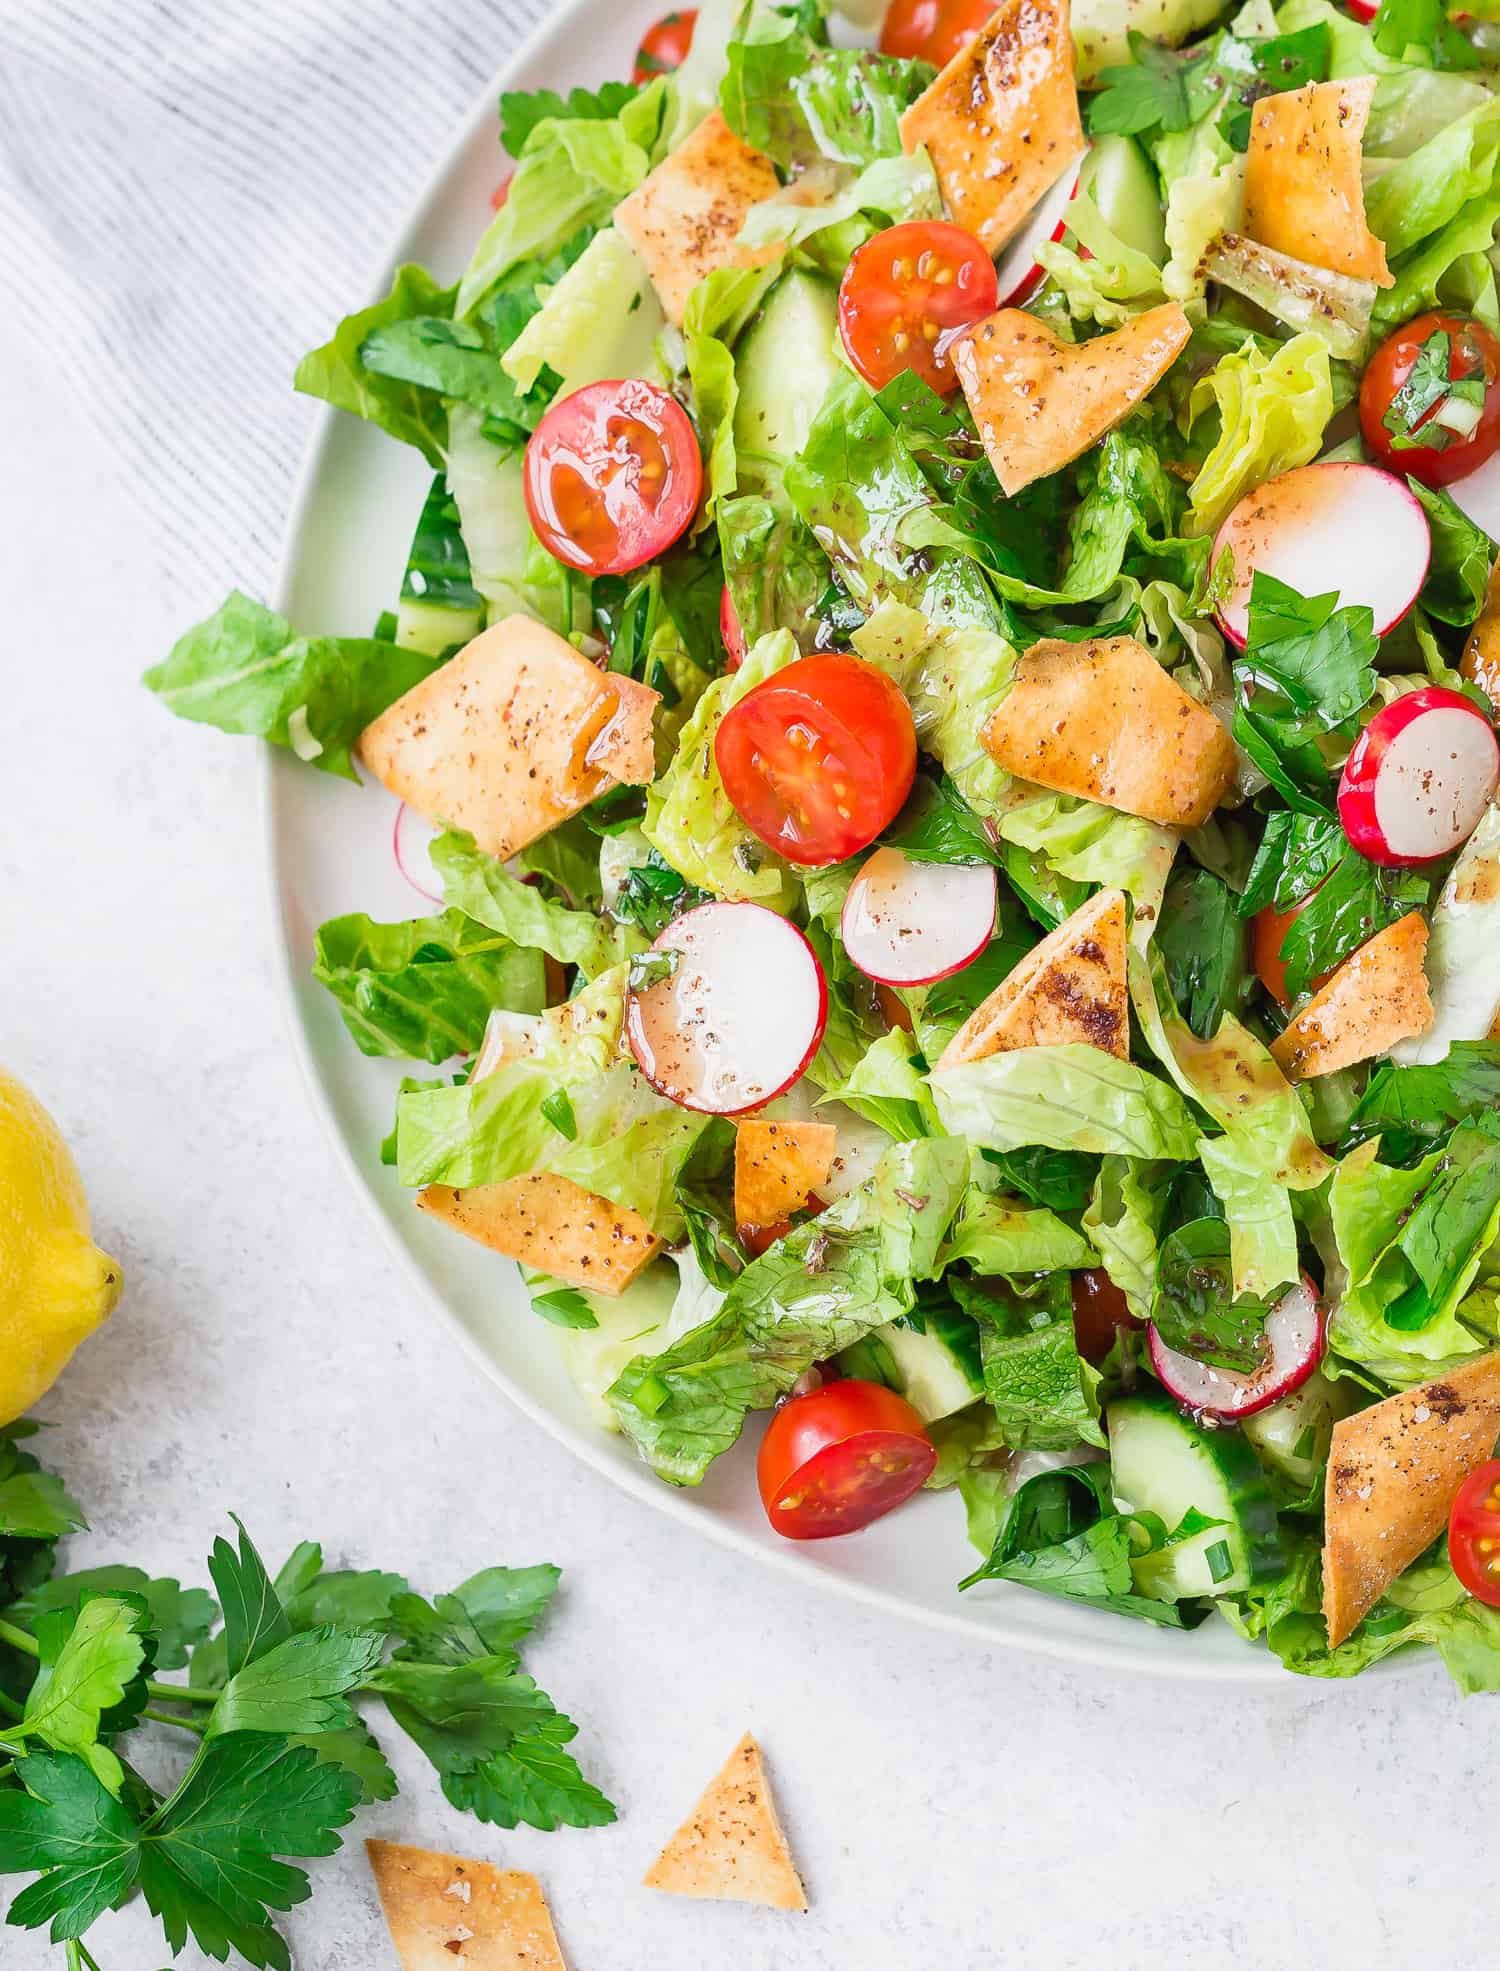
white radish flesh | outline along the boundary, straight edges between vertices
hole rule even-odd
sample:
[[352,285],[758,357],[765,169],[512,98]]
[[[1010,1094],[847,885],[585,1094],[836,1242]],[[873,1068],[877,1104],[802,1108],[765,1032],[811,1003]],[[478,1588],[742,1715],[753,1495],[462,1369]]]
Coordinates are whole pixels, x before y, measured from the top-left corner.
[[1066,235],[1066,210],[1079,188],[1080,179],[1076,171],[1066,171],[1031,211],[1017,235],[1006,245],[997,262],[998,299],[1001,307],[1020,307],[1041,287],[1047,273],[1035,256],[1043,244],[1061,242]]
[[1217,613],[1230,641],[1243,648],[1248,637],[1248,612],[1254,573],[1265,572],[1307,597],[1338,593],[1340,606],[1365,605],[1371,609],[1377,634],[1383,635],[1409,612],[1425,580],[1432,547],[1426,512],[1404,483],[1378,467],[1347,461],[1324,461],[1295,469],[1270,480],[1240,500],[1219,529],[1213,552],[1215,564],[1226,550],[1233,555],[1233,586]]
[[1441,687],[1425,687],[1390,702],[1369,721],[1345,763],[1338,795],[1339,818],[1353,847],[1380,866],[1417,865],[1441,859],[1459,847],[1475,829],[1500,781],[1500,752],[1491,723],[1464,695]]
[[996,874],[988,865],[950,865],[919,861],[894,848],[882,848],[869,858],[849,890],[841,917],[841,936],[850,958],[867,977],[888,985],[909,986],[931,984],[963,968],[977,957],[993,935],[997,900]]
[[626,1029],[631,1049],[648,1080],[666,1098],[694,1111],[729,1115],[758,1107],[785,1091],[801,1076],[821,1041],[828,1012],[824,972],[805,936],[784,918],[757,904],[712,902],[682,914],[659,935],[652,951],[678,954],[672,973],[628,995]]
[[440,831],[404,802],[398,807],[393,829],[393,853],[400,873],[414,890],[430,902],[441,903],[443,898],[431,869],[428,850]]
[[1304,1279],[1285,1295],[1268,1317],[1265,1330],[1270,1346],[1270,1360],[1259,1372],[1244,1374],[1207,1365],[1166,1345],[1153,1323],[1148,1330],[1152,1370],[1164,1387],[1187,1411],[1227,1422],[1249,1416],[1283,1399],[1311,1376],[1325,1350],[1325,1316],[1311,1283]]
[[1500,452],[1495,452],[1485,462],[1463,478],[1448,485],[1445,490],[1464,514],[1487,534],[1492,541],[1500,542]]

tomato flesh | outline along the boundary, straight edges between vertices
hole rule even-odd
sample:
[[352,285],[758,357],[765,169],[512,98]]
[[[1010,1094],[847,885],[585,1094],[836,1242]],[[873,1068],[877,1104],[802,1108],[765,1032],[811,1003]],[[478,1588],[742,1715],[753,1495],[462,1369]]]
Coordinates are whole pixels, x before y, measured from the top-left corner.
[[669,393],[641,379],[592,383],[551,406],[530,438],[525,456],[524,493],[532,528],[548,551],[561,561],[592,576],[630,572],[665,551],[689,527],[702,490],[702,463],[695,434],[685,411]]
[[981,241],[962,228],[945,222],[916,221],[893,226],[873,236],[853,255],[840,284],[838,310],[841,339],[850,362],[871,387],[878,390],[909,369],[940,394],[949,395],[959,386],[950,355],[952,341],[961,331],[995,311],[999,300],[995,266]]
[[[1316,888],[1287,911],[1279,911],[1270,905],[1264,907],[1250,919],[1250,953],[1252,965],[1266,990],[1283,1010],[1290,1010],[1291,998],[1287,987],[1286,966],[1281,955],[1288,931],[1317,893]],[[1313,990],[1321,986],[1332,973],[1324,973],[1313,981]]]
[[1469,316],[1439,309],[1417,317],[1392,334],[1375,353],[1360,384],[1359,415],[1366,445],[1383,466],[1437,488],[1466,477],[1500,448],[1500,341],[1484,324]]
[[1492,1459],[1471,1474],[1458,1491],[1450,1514],[1449,1535],[1449,1558],[1460,1582],[1471,1595],[1488,1605],[1500,1607],[1500,1459]]
[[1072,1310],[1078,1351],[1090,1362],[1099,1363],[1111,1351],[1119,1328],[1142,1329],[1144,1324],[1131,1313],[1125,1296],[1102,1267],[1075,1271],[1071,1276]]
[[670,11],[654,23],[643,36],[636,55],[630,81],[639,86],[680,67],[690,51],[698,14],[696,9]]
[[880,52],[888,55],[931,62],[942,68],[986,23],[994,12],[994,0],[892,0],[884,20],[879,43]]
[[922,1486],[934,1467],[937,1455],[916,1411],[898,1394],[877,1384],[849,1378],[788,1400],[775,1414],[763,1438],[758,1457],[759,1490],[769,1520],[775,1531],[791,1539],[824,1538],[857,1531],[904,1502]]
[[746,650],[746,643],[729,587],[725,584],[721,593],[720,622],[721,640],[725,647],[727,663],[726,668],[731,672],[738,671],[743,661]]
[[820,866],[844,860],[874,840],[894,819],[910,792],[916,768],[916,737],[911,712],[899,688],[875,667],[848,653],[819,653],[796,661],[752,689],[722,718],[714,743],[715,760],[729,801],[754,835],[787,860],[801,866]]

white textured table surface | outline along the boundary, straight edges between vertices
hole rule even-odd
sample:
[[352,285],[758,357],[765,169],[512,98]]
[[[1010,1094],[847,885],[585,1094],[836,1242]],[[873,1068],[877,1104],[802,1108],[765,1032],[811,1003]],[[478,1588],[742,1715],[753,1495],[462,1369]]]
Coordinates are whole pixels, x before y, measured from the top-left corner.
[[[1123,1679],[973,1647],[869,1616],[699,1545],[574,1462],[478,1381],[395,1274],[309,1110],[279,1024],[260,871],[253,749],[167,720],[137,685],[138,671],[235,579],[263,592],[311,409],[284,388],[294,357],[361,293],[419,174],[540,0],[0,0],[0,249],[9,278],[0,321],[0,653],[5,729],[0,865],[0,1057],[52,1105],[84,1163],[101,1237],[127,1264],[129,1297],[44,1406],[58,1426],[47,1446],[92,1512],[79,1560],[115,1556],[190,1578],[233,1507],[275,1561],[298,1537],[320,1537],[339,1564],[399,1566],[430,1590],[497,1560],[555,1559],[567,1572],[559,1617],[535,1653],[538,1676],[582,1723],[581,1755],[623,1810],[613,1830],[504,1834],[463,1822],[398,1744],[403,1796],[363,1816],[362,1831],[466,1849],[541,1873],[573,1971],[981,1967],[1318,1966],[1320,1971],[1479,1962],[1494,1933],[1476,1894],[1492,1844],[1493,1711],[1455,1700],[1438,1671],[1267,1695]],[[807,1918],[669,1900],[636,1886],[644,1866],[746,1725],[764,1740],[815,1905]],[[286,1922],[300,1971],[394,1968],[357,1844],[314,1868],[315,1896]],[[152,1971],[165,1953],[139,1906],[95,1933],[105,1971]],[[40,1937],[4,1930],[0,1962],[21,1971],[61,1962]]]

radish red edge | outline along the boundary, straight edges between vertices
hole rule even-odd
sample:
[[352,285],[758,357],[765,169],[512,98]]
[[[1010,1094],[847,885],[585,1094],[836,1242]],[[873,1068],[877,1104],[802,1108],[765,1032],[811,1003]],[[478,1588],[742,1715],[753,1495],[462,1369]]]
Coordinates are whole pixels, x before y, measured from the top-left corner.
[[[1405,482],[1381,467],[1358,461],[1319,460],[1273,477],[1243,496],[1225,518],[1214,537],[1209,565],[1216,568],[1225,550],[1236,551],[1234,594],[1215,606],[1215,619],[1226,638],[1238,651],[1247,648],[1250,589],[1256,569],[1262,568],[1306,596],[1338,592],[1341,606],[1370,606],[1376,635],[1385,636],[1410,613],[1426,579],[1431,556],[1431,531],[1424,508]],[[1353,544],[1353,579],[1341,579],[1337,551],[1329,558],[1325,533],[1329,511],[1343,551]],[[1243,534],[1252,532],[1260,551],[1245,572],[1238,563]],[[1300,586],[1299,545],[1310,566],[1308,586]],[[1384,512],[1367,511],[1362,522],[1351,506],[1360,499]],[[1290,555],[1267,554],[1266,547],[1284,540],[1291,549]],[[1312,488],[1319,488],[1318,511],[1307,512]],[[1410,541],[1400,539],[1400,521],[1410,525]]]
[[997,281],[1000,307],[1020,307],[1035,294],[1046,278],[1046,269],[1036,261],[1036,251],[1042,244],[1063,242],[1067,232],[1066,211],[1081,187],[1081,175],[1075,171],[1070,181],[1067,172],[1056,181],[1023,223],[1019,235],[1004,247],[997,265]]
[[1345,763],[1338,792],[1338,816],[1351,845],[1368,860],[1385,867],[1419,866],[1443,859],[1459,847],[1473,831],[1500,782],[1500,747],[1489,719],[1462,693],[1431,685],[1400,696],[1375,714],[1358,738]]
[[406,803],[402,802],[397,809],[392,832],[393,855],[399,872],[409,885],[426,900],[441,904],[444,900],[442,894],[420,879],[412,867],[418,845],[412,841],[413,830],[427,828],[427,841],[419,845],[424,849],[436,835],[430,824]]
[[[639,1068],[652,1087],[667,1100],[694,1113],[733,1116],[759,1109],[791,1088],[808,1068],[822,1042],[828,1014],[827,983],[823,968],[809,940],[799,928],[768,907],[750,902],[710,901],[680,915],[654,941],[652,951],[677,951],[687,957],[707,918],[716,917],[724,929],[722,913],[755,913],[760,931],[769,923],[795,942],[796,958],[809,967],[814,1003],[806,1040],[797,1056],[778,1062],[776,1071],[747,1101],[706,1100],[707,1090],[692,1084],[690,1077],[667,1074],[660,1051],[648,1029],[652,1017],[644,1001],[673,984],[683,965],[672,978],[626,994],[625,1036]],[[756,988],[770,1006],[785,1013],[785,999],[774,992],[768,995],[765,972],[751,968]],[[707,1008],[700,997],[693,1011],[700,1019]],[[675,1026],[680,1040],[685,1024],[679,1015]],[[717,1036],[709,1034],[710,1043],[718,1045]]]
[[1193,1414],[1227,1422],[1237,1421],[1271,1407],[1305,1383],[1323,1358],[1326,1345],[1326,1312],[1311,1281],[1305,1275],[1299,1285],[1288,1292],[1272,1311],[1265,1325],[1272,1352],[1268,1366],[1253,1374],[1243,1374],[1205,1364],[1166,1345],[1153,1322],[1148,1329],[1151,1366],[1158,1380],[1182,1407]]
[[[840,934],[850,959],[868,977],[881,984],[902,987],[929,986],[964,969],[978,957],[993,936],[998,905],[998,890],[994,871],[986,865],[946,865],[919,861],[894,848],[877,849],[850,887],[841,915]],[[899,966],[901,937],[912,940],[906,955],[918,966],[915,971]],[[870,891],[880,883],[886,896],[872,907]],[[888,928],[891,917],[900,921]]]

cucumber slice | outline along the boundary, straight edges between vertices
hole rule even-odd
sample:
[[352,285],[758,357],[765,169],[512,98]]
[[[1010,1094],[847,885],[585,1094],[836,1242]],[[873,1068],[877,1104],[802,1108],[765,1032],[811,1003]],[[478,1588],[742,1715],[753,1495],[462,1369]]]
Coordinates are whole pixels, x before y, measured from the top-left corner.
[[1170,1534],[1193,1509],[1222,1523],[1138,1561],[1134,1569],[1138,1591],[1161,1599],[1230,1595],[1283,1570],[1285,1562],[1279,1539],[1276,1505],[1267,1476],[1243,1435],[1235,1429],[1207,1430],[1191,1422],[1165,1394],[1155,1392],[1122,1398],[1109,1406],[1107,1417],[1115,1496],[1123,1509],[1158,1514]]
[[1264,1464],[1291,1484],[1300,1495],[1306,1493],[1326,1466],[1334,1423],[1349,1411],[1344,1383],[1331,1383],[1320,1368],[1307,1381],[1276,1405],[1245,1418],[1240,1428]]
[[978,1337],[974,1323],[963,1315],[928,1314],[924,1332],[895,1322],[876,1330],[899,1379],[892,1385],[910,1402],[924,1422],[932,1422],[967,1407],[985,1392]]
[[1111,133],[1095,139],[1080,168],[1081,188],[1094,200],[1107,225],[1120,241],[1161,266],[1166,258],[1163,205],[1155,174],[1140,146],[1130,137]]
[[837,291],[830,282],[801,271],[791,271],[776,284],[736,350],[735,369],[739,393],[733,426],[743,488],[755,489],[758,460],[783,461],[798,454],[830,388],[847,374],[835,353],[837,342]]

